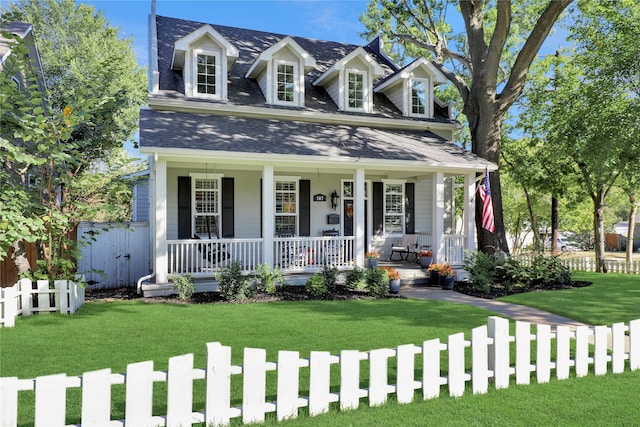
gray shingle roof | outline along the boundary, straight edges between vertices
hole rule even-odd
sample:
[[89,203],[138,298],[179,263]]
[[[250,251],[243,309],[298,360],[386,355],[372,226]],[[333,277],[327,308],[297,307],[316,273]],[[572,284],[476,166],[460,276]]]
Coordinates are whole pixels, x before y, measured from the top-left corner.
[[[256,80],[244,77],[256,58],[265,50],[285,37],[287,35],[209,24],[239,50],[239,58],[231,68],[229,74],[228,99],[227,103],[248,106],[256,106],[270,108],[283,108],[265,104],[265,99]],[[339,110],[324,88],[313,86],[312,83],[334,64],[356,48],[363,47],[383,68],[387,74],[384,78],[395,72],[394,65],[368,45],[362,46],[292,36],[292,38],[316,60],[316,68],[305,77],[305,110],[328,112],[338,112]],[[184,82],[181,71],[171,70],[174,42],[209,23],[196,22],[161,16],[157,16],[159,87],[161,91],[175,92],[170,95],[184,94]],[[374,94],[374,113],[339,112],[345,115],[361,115],[415,120],[406,117],[382,94]],[[436,116],[432,121],[451,122],[441,109],[437,109]],[[205,100],[214,103],[219,101]]]
[[461,166],[489,163],[430,132],[422,131],[404,131],[365,127],[264,119],[150,110],[142,110],[140,118],[140,140],[144,148],[181,148],[242,153],[299,155],[331,158],[344,157],[380,160],[419,161],[426,165],[445,164]]

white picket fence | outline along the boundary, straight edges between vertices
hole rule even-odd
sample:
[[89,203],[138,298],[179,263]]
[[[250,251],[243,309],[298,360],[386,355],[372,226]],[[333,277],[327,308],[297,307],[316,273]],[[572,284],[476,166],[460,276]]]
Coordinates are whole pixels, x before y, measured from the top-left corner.
[[[620,260],[605,259],[605,265],[609,273],[640,274],[640,261],[627,262]],[[580,271],[595,272],[597,268],[597,265],[594,259],[589,257],[585,257],[583,258],[559,258],[560,262],[566,267],[573,271]],[[530,265],[535,257],[527,255],[521,255],[516,258],[525,265]]]
[[0,326],[11,327],[15,326],[15,318],[19,315],[28,316],[34,313],[53,312],[59,312],[65,314],[72,314],[84,304],[85,291],[83,286],[72,281],[64,280],[55,280],[52,285],[48,280],[38,280],[34,289],[33,282],[28,279],[21,279],[13,287],[0,288]]
[[[22,390],[35,391],[35,426],[65,426],[66,389],[82,388],[81,426],[186,426],[203,422],[207,425],[228,425],[231,419],[240,417],[244,423],[263,423],[267,413],[275,412],[278,420],[298,417],[298,408],[307,407],[311,417],[327,412],[331,403],[337,402],[341,410],[357,409],[363,397],[373,406],[384,404],[392,393],[400,404],[413,402],[417,389],[424,400],[439,397],[443,385],[451,396],[462,396],[469,382],[474,394],[487,393],[491,378],[496,388],[507,388],[514,374],[516,384],[530,384],[534,372],[537,383],[549,382],[553,370],[557,379],[568,379],[572,368],[577,378],[592,372],[596,375],[624,372],[627,363],[630,370],[640,369],[640,319],[610,326],[580,326],[573,330],[567,326],[558,326],[554,332],[549,325],[537,325],[534,335],[528,322],[515,322],[515,336],[510,336],[508,319],[490,317],[487,325],[472,329],[471,341],[465,340],[464,333],[450,335],[446,343],[433,338],[418,345],[410,344],[368,351],[342,350],[338,356],[322,351],[312,351],[308,360],[295,351],[279,351],[277,362],[267,362],[265,349],[244,348],[243,366],[231,365],[232,349],[219,343],[208,343],[206,369],[193,368],[194,356],[190,354],[169,358],[168,371],[155,371],[153,361],[129,364],[125,374],[112,374],[110,369],[88,372],[81,376],[51,375],[32,379],[0,378],[0,426],[16,426],[18,417],[18,395]],[[111,420],[111,387],[116,384],[126,384],[125,420]],[[167,415],[154,415],[154,383],[167,382]],[[205,386],[204,406],[194,411],[194,384],[195,380],[205,380]],[[232,406],[232,399],[239,400],[241,396],[232,396],[232,375],[242,375],[242,406]],[[275,371],[276,401],[267,401],[268,376],[269,371]],[[331,390],[331,365],[339,365],[339,391]],[[301,370],[308,370],[309,382],[301,387],[310,391],[308,396],[300,396]],[[368,363],[369,380],[361,375],[362,362]],[[389,369],[396,370],[396,384],[389,384]],[[443,376],[441,361],[444,352],[448,372]],[[471,355],[472,366],[465,366],[465,355]],[[422,366],[416,366],[417,355],[422,355]],[[532,344],[535,344],[535,361],[531,360]],[[361,388],[361,382],[368,382],[368,388]],[[552,349],[555,345],[556,355],[552,361]],[[510,364],[511,355],[515,356],[515,365]],[[571,340],[575,340],[575,350],[571,350]]]

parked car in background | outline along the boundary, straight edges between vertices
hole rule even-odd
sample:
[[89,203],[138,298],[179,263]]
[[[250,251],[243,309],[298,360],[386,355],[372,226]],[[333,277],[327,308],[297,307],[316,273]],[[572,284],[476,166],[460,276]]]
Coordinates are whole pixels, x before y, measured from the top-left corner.
[[[558,250],[562,252],[566,252],[579,251],[580,249],[578,245],[561,237],[557,238],[557,246]],[[552,238],[549,236],[545,242],[545,248],[551,249],[552,245]]]

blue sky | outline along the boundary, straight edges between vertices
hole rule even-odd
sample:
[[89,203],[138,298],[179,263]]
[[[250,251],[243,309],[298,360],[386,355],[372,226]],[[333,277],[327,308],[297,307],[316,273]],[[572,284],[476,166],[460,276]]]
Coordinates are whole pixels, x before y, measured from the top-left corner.
[[[222,0],[157,0],[156,13],[160,15],[215,24],[266,31],[304,37],[358,44],[365,44],[357,34],[365,29],[359,21],[359,16],[365,11],[368,0],[289,0],[285,1],[263,0],[238,0],[234,1]],[[77,0],[78,3],[90,4],[103,11],[111,26],[120,28],[122,36],[134,38],[134,48],[140,64],[147,66],[147,24],[152,0]]]

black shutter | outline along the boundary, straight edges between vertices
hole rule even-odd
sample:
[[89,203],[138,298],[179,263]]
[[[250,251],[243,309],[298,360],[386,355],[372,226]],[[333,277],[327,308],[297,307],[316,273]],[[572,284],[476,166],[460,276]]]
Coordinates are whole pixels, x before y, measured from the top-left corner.
[[300,210],[299,215],[299,236],[310,236],[310,219],[311,201],[311,197],[310,180],[300,180],[299,183],[299,198],[300,196],[299,205]]
[[384,229],[383,225],[384,217],[384,194],[383,183],[379,182],[374,182],[373,185],[373,235],[382,235]]
[[230,238],[234,237],[234,178],[224,178],[223,176],[221,185],[222,189],[222,229],[221,238]]
[[406,183],[405,186],[405,234],[415,234],[415,183]]
[[191,177],[179,176],[178,179],[178,239],[188,239],[192,237],[192,233],[191,226],[192,222],[191,201]]
[[262,186],[263,181],[261,177],[260,182],[260,201],[259,199],[260,205],[260,236],[262,239],[263,235],[263,223],[264,225],[263,218],[263,184]]

